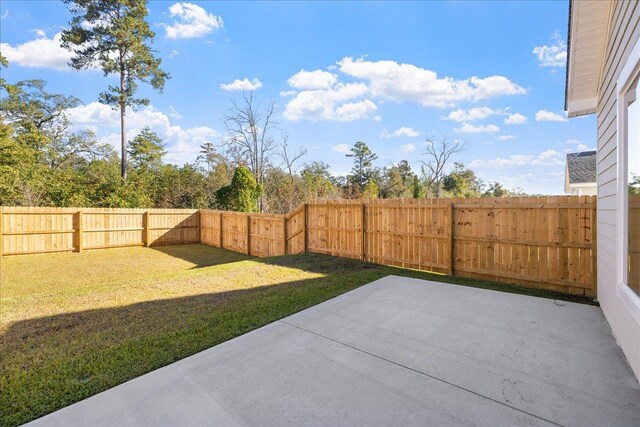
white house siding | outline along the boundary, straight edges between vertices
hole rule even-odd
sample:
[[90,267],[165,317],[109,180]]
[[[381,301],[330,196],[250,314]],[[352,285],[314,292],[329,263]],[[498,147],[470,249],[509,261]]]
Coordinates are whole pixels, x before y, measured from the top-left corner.
[[617,1],[613,7],[611,24],[605,52],[604,67],[601,74],[597,108],[598,134],[597,166],[598,192],[598,298],[618,342],[628,359],[636,375],[640,379],[640,325],[631,312],[635,309],[616,296],[616,265],[622,261],[616,259],[617,161],[617,128],[616,81],[633,47],[640,35],[640,1]]

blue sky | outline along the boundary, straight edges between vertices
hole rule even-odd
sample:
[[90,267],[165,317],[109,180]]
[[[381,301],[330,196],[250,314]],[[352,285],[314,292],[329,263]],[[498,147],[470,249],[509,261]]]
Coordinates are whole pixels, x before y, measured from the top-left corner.
[[[357,140],[365,141],[378,155],[377,166],[386,166],[407,158],[418,171],[427,138],[461,140],[467,147],[455,160],[470,166],[484,180],[493,180],[534,193],[562,194],[565,153],[595,148],[595,116],[566,120],[563,110],[568,2],[379,2],[281,3],[175,2],[151,1],[149,22],[156,35],[153,47],[163,60],[163,68],[172,75],[162,94],[141,86],[140,94],[152,100],[150,108],[130,114],[130,136],[148,124],[167,141],[168,161],[176,163],[193,162],[202,141],[223,142],[224,134],[221,119],[233,97],[240,97],[242,88],[254,88],[254,97],[264,102],[276,101],[280,127],[289,134],[290,145],[307,147],[306,161],[318,160],[328,162],[335,173],[347,174],[352,164],[343,152]],[[118,114],[97,103],[97,96],[113,78],[106,78],[97,70],[74,71],[65,66],[69,54],[60,48],[57,35],[68,23],[70,15],[62,1],[1,1],[0,6],[0,49],[11,65],[1,73],[9,81],[36,78],[47,80],[49,91],[77,95],[85,105],[69,112],[76,128],[91,128],[105,141],[118,144]]]

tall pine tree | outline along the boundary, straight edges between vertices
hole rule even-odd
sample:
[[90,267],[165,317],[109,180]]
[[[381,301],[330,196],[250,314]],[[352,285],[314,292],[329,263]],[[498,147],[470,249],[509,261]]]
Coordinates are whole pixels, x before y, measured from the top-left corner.
[[155,35],[145,20],[148,13],[146,0],[64,0],[69,6],[72,17],[70,28],[62,32],[62,46],[75,53],[69,65],[74,69],[101,68],[105,76],[115,74],[119,77],[118,86],[109,86],[107,91],[100,94],[99,101],[120,110],[121,134],[121,176],[126,181],[127,169],[126,107],[134,109],[149,104],[149,99],[134,97],[139,82],[147,83],[161,92],[169,75],[160,69],[161,59],[155,57],[150,45]]
[[378,156],[362,141],[357,141],[346,156],[354,159],[354,165],[351,174],[350,179],[360,192],[362,191],[372,177],[373,175],[373,162]]

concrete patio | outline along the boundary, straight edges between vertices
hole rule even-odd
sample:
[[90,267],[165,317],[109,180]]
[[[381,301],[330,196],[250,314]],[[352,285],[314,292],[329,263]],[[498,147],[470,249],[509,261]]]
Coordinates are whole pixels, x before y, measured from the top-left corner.
[[30,423],[35,426],[108,425],[331,425],[640,425],[640,387],[616,342],[601,311],[597,307],[419,280],[389,276],[368,285],[133,380]]

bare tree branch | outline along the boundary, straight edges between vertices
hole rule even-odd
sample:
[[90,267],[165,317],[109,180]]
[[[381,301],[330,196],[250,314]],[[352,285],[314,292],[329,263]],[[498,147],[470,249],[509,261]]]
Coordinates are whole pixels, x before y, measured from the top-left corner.
[[[277,129],[278,123],[274,120],[275,114],[275,102],[272,101],[264,107],[254,102],[253,93],[247,94],[243,92],[242,100],[238,103],[235,99],[231,99],[231,108],[223,118],[224,124],[228,138],[225,143],[228,147],[229,152],[234,158],[237,163],[246,164],[254,176],[258,184],[263,184],[266,170],[269,164],[270,156],[276,148],[276,144],[272,135],[273,131]],[[262,201],[260,207],[262,211]]]
[[421,161],[427,173],[427,185],[431,187],[436,197],[440,197],[440,189],[441,183],[445,175],[444,170],[450,157],[454,154],[465,150],[465,144],[455,141],[452,143],[447,141],[447,138],[443,138],[438,144],[429,138],[427,141],[427,151],[422,154],[428,158],[428,162]]
[[278,153],[282,160],[281,166],[286,170],[292,182],[294,181],[294,174],[302,165],[295,166],[295,163],[307,154],[307,150],[303,147],[298,147],[298,149],[292,152],[289,152],[288,134],[284,134],[280,146],[280,152]]

